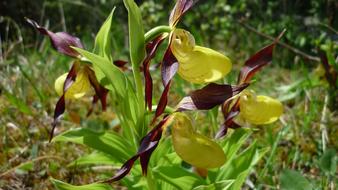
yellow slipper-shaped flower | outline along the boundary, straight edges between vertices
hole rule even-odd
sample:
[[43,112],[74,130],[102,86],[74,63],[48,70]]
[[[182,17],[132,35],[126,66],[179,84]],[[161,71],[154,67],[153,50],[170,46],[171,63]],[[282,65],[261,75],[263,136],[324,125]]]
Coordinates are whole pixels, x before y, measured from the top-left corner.
[[[86,69],[81,69],[77,74],[75,81],[69,88],[66,92],[65,97],[65,99],[77,99],[82,97],[87,94],[91,91],[91,85],[88,76],[86,72]],[[68,73],[64,73],[64,74],[57,78],[54,85],[56,91],[59,96],[61,96],[63,93],[63,89],[64,83],[67,77]]]
[[189,117],[182,113],[175,113],[174,120],[174,124],[172,128],[172,139],[174,148],[177,154],[186,162],[196,167],[201,168],[215,168],[219,167],[223,165],[225,161],[225,155],[221,147],[217,143],[213,141],[209,138],[200,134],[194,132],[191,121],[190,121]]
[[173,54],[179,62],[178,74],[184,79],[190,82],[195,83],[207,83],[212,82],[218,80],[222,78],[230,72],[232,65],[230,59],[222,54],[218,52],[208,48],[195,45],[195,41],[193,36],[187,31],[182,29],[176,29],[172,32],[172,36],[171,49]]
[[269,124],[274,122],[282,115],[283,111],[283,106],[281,102],[277,100],[267,96],[259,95],[256,96],[253,92],[245,91],[246,92],[242,94],[240,98],[240,118],[252,124],[258,125]]

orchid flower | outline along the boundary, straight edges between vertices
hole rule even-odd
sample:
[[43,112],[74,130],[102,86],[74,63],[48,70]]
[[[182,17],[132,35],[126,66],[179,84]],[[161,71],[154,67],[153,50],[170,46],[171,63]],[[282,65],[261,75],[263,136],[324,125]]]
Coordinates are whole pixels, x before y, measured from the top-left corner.
[[[91,88],[90,80],[87,73],[87,69],[90,69],[86,67],[85,67],[83,68],[82,68],[78,71],[77,76],[74,82],[73,83],[68,89],[65,94],[65,99],[77,99],[81,98],[92,91]],[[59,96],[62,96],[63,92],[64,85],[68,74],[68,72],[60,76],[55,80],[54,86],[56,91]]]
[[177,154],[186,162],[196,167],[201,168],[216,168],[222,166],[225,162],[225,155],[221,147],[215,142],[209,138],[201,134],[195,132],[193,129],[192,123],[188,116],[182,113],[175,113],[174,119],[174,123],[172,129],[172,140],[174,148]]
[[[38,32],[49,37],[52,45],[55,50],[62,54],[73,58],[74,60],[73,64],[69,72],[65,73],[56,79],[54,86],[57,93],[60,97],[55,107],[54,112],[54,120],[52,124],[52,129],[50,133],[50,140],[52,139],[55,128],[65,110],[66,99],[77,99],[82,97],[86,95],[93,95],[93,105],[99,100],[101,101],[102,109],[105,110],[106,108],[106,101],[108,90],[99,83],[90,65],[85,63],[81,61],[81,55],[75,50],[71,47],[84,48],[82,44],[80,39],[65,32],[57,32],[55,33],[41,26],[33,20],[26,18],[26,21],[34,27]],[[93,87],[95,93],[90,93]],[[92,109],[90,109],[87,115],[91,113]]]
[[252,91],[244,91],[242,95],[240,97],[240,111],[239,115],[240,119],[252,124],[259,125],[269,124],[275,122],[283,113],[283,106],[281,102],[276,99],[274,99],[270,97],[262,95],[257,95]]
[[184,79],[190,82],[199,84],[213,82],[218,80],[222,78],[230,72],[232,65],[230,59],[222,54],[212,49],[196,45],[195,40],[191,33],[185,30],[181,29],[173,29],[171,40],[172,39],[170,48],[173,54],[178,61],[179,65],[178,70],[178,74]]

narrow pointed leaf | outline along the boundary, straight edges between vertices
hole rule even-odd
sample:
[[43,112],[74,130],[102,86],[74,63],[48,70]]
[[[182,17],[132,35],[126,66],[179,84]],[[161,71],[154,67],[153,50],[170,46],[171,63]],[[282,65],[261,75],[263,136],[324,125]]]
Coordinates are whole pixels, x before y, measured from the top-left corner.
[[87,189],[94,190],[111,190],[114,189],[110,186],[106,184],[102,184],[94,183],[86,185],[78,186],[72,185],[55,179],[51,179],[51,180],[53,184],[56,188],[58,190],[89,190]]
[[191,96],[184,97],[181,101],[178,106],[178,111],[199,110],[207,110],[212,108],[223,103],[224,102],[229,98],[239,93],[246,88],[249,84],[245,83],[238,86],[224,85],[212,83],[211,83],[201,89],[193,91],[190,95]]
[[96,36],[95,41],[94,48],[94,52],[99,55],[103,57],[105,57],[112,61],[112,56],[111,37],[111,33],[112,19],[115,9],[115,7],[114,7],[108,17],[103,24],[100,29]]
[[110,132],[98,132],[91,130],[87,128],[77,128],[68,130],[61,134],[57,136],[53,139],[53,142],[70,142],[85,145],[101,152],[109,155],[113,157],[118,162],[122,162],[127,159],[132,155],[134,151],[133,147],[128,140],[122,137],[117,133],[112,131]]
[[126,92],[128,84],[127,79],[124,73],[117,67],[107,59],[98,55],[92,53],[82,49],[77,48],[73,48],[77,51],[83,56],[87,58],[94,65],[101,69],[101,70],[105,75],[109,81],[112,85],[115,92],[121,97],[125,97]]
[[70,47],[72,46],[80,48],[83,48],[83,46],[80,40],[80,39],[65,32],[58,32],[56,33],[52,32],[45,28],[39,25],[33,20],[26,18],[26,21],[42,34],[45,35],[49,36],[51,42],[54,49],[61,53],[75,58],[79,56],[79,55],[80,54]]
[[173,165],[169,166],[160,166],[153,170],[153,173],[156,178],[173,186],[174,187],[173,189],[185,190],[192,189],[197,186],[204,185],[206,185],[206,182],[199,176],[193,173],[186,170],[179,165]]
[[134,66],[135,63],[135,68],[139,67],[145,56],[145,46],[144,31],[142,21],[141,11],[140,10],[136,3],[132,0],[123,0],[125,6],[128,12],[128,16],[129,36],[129,41],[130,53],[131,61]]
[[[112,62],[113,61],[112,54],[112,47],[111,43],[112,37],[111,32],[112,22],[112,18],[115,10],[115,6],[110,14],[100,28],[97,34],[96,33],[94,48],[94,53],[98,55],[107,59]],[[111,84],[105,84],[106,81],[110,81],[96,64],[93,64],[93,68],[95,72],[95,74],[98,80],[101,84],[105,85],[106,89],[107,88],[113,89],[112,88]]]

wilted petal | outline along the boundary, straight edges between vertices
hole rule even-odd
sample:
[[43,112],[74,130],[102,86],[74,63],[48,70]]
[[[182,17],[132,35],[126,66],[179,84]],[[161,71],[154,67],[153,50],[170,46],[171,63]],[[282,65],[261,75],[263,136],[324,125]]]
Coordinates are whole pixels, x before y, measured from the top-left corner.
[[230,59],[222,54],[218,52],[208,48],[195,45],[195,41],[193,36],[187,31],[180,29],[173,30],[171,48],[172,52],[178,61],[179,65],[178,74],[184,79],[190,82],[197,83],[206,83],[215,81],[220,79],[230,72],[232,65]]
[[29,23],[42,34],[49,36],[50,39],[53,47],[59,52],[66,55],[73,57],[78,57],[79,53],[70,47],[72,46],[80,48],[83,48],[83,46],[80,40],[80,39],[65,32],[60,32],[54,33],[39,25],[33,20],[26,18],[26,21]]
[[240,112],[239,116],[246,121],[252,124],[259,125],[267,124],[275,122],[282,114],[283,112],[283,106],[281,102],[277,100],[267,96],[260,95],[254,96],[256,95],[250,92],[245,92],[240,98]]
[[[91,91],[91,85],[88,76],[85,69],[81,69],[77,74],[77,76],[74,83],[72,84],[66,92],[65,95],[65,99],[77,99],[82,97]],[[67,77],[68,73],[64,73],[64,74],[57,78],[54,85],[55,85],[55,89],[59,96],[62,96],[63,94],[64,83]]]
[[175,113],[174,124],[172,128],[172,135],[173,145],[176,152],[184,161],[194,166],[201,168],[215,168],[219,167],[223,165],[225,161],[225,155],[222,149],[218,144],[207,137],[197,133],[193,129],[192,124],[188,116],[182,113]]

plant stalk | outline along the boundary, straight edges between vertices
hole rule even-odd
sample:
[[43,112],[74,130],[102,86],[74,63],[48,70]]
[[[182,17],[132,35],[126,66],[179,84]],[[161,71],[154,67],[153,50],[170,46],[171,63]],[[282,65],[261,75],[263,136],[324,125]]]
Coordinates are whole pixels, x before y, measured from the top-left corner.
[[165,33],[169,33],[173,30],[172,29],[170,26],[163,25],[155,27],[150,30],[144,35],[145,41],[145,43],[147,43],[154,39],[161,34]]
[[155,181],[153,177],[151,169],[150,171],[149,169],[146,177],[146,179],[148,187],[149,190],[154,190],[158,189],[156,187]]

